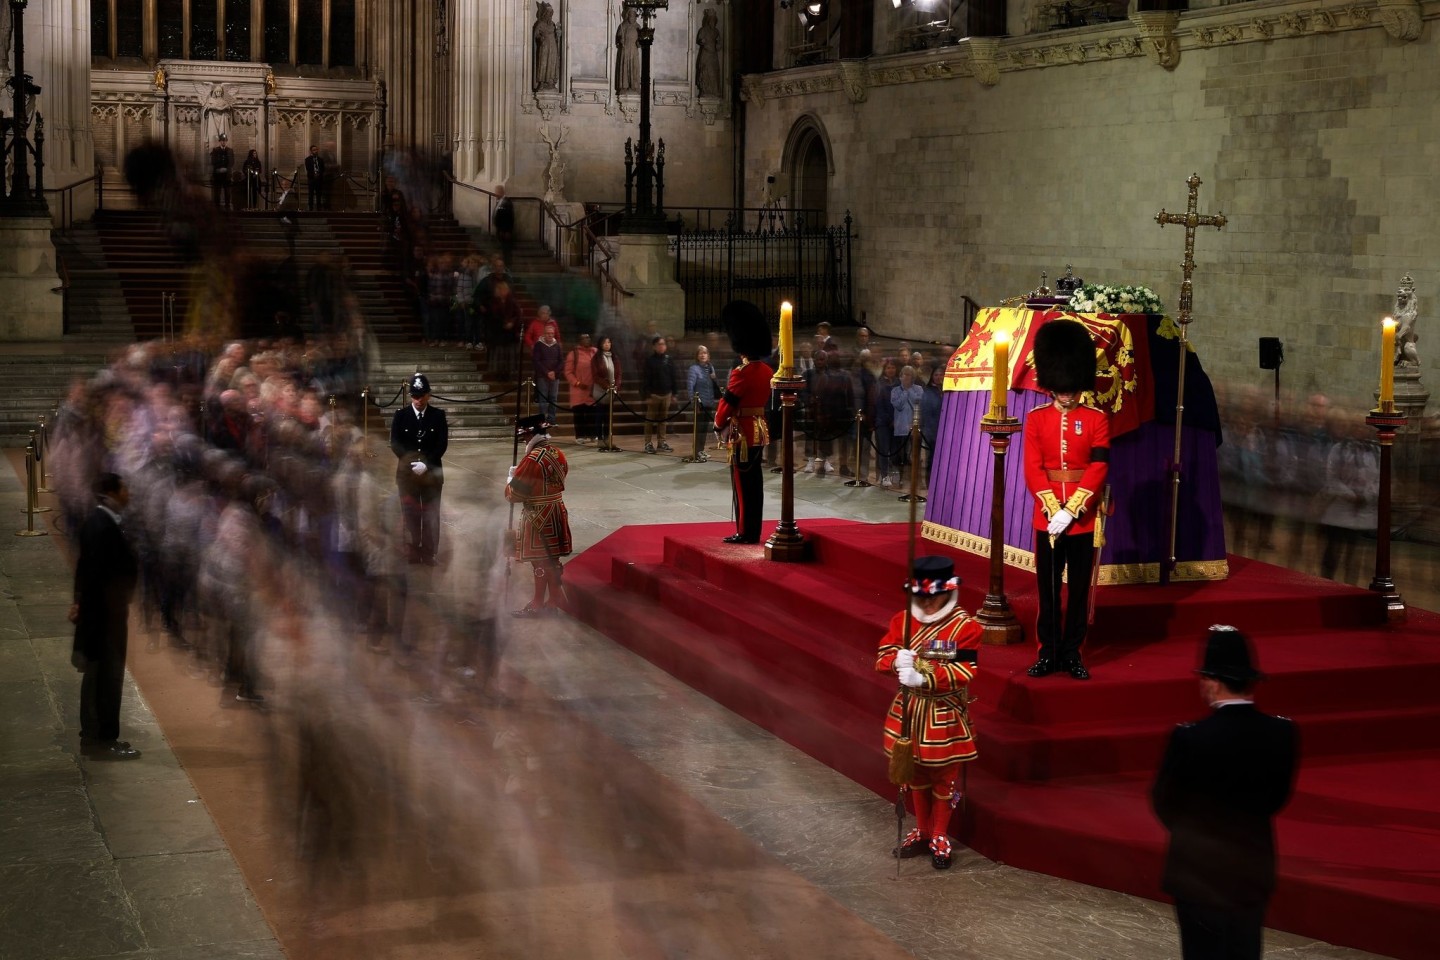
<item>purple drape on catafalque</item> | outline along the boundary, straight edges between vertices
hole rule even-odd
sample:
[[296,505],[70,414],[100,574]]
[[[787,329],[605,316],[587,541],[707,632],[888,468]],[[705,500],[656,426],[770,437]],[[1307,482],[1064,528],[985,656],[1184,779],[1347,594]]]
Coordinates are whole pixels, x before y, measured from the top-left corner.
[[[1109,477],[1113,506],[1101,559],[1101,583],[1144,582],[1158,580],[1160,564],[1167,559],[1171,489],[1169,469],[1174,443],[1174,375],[1160,365],[1176,363],[1178,343],[1157,334],[1158,323],[1151,323],[1150,340],[1156,416],[1130,431],[1112,439]],[[980,419],[989,411],[990,394],[982,390],[959,390],[945,394],[925,517],[927,537],[988,556],[993,457],[988,437],[979,430]],[[1182,449],[1182,477],[1174,579],[1221,579],[1227,572],[1214,417],[1203,414],[1185,422]],[[1023,480],[1023,436],[1017,433],[1006,457],[1005,545],[1028,556],[1033,553],[1032,502]],[[1187,370],[1186,411],[1213,411],[1215,402],[1211,384],[1192,353]],[[1022,418],[1049,398],[1031,390],[1012,390],[1008,396],[1010,416]]]

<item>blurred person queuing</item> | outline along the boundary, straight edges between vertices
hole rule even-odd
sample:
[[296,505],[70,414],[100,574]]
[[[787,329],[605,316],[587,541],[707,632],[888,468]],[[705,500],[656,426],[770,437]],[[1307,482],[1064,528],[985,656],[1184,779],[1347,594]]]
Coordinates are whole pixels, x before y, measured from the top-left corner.
[[391,421],[390,446],[397,459],[396,482],[400,495],[404,522],[404,551],[409,562],[434,566],[438,563],[441,499],[444,481],[442,459],[448,447],[448,426],[445,410],[430,405],[431,387],[427,377],[418,371],[409,382],[410,404],[397,410]]
[[521,309],[507,275],[493,272],[481,285],[481,290],[488,290],[489,295],[485,305],[488,353],[491,373],[509,377],[516,375],[518,369],[522,314]]
[[263,165],[255,148],[248,151],[241,169],[244,185],[246,209],[258,209],[261,204],[261,186],[264,176]]
[[523,504],[520,527],[516,534],[514,559],[532,564],[534,587],[532,600],[512,614],[517,617],[533,617],[564,606],[562,559],[573,551],[567,510],[563,500],[568,463],[565,457],[550,441],[548,431],[553,425],[541,414],[517,420],[517,437],[525,442],[525,452],[508,477],[505,492],[507,500]]
[[[951,814],[959,799],[958,784],[961,765],[976,758],[977,750],[968,712],[968,684],[976,676],[982,625],[957,604],[961,579],[955,575],[952,561],[942,556],[917,556],[905,588],[910,601],[906,609],[894,615],[878,647],[875,671],[895,674],[900,684],[885,718],[883,742],[893,775],[900,775],[918,824],[902,840],[894,855],[905,859],[930,853],[934,869],[948,869],[952,863],[952,845],[947,832]],[[896,759],[897,743],[908,736],[911,765]]]
[[646,402],[644,432],[646,453],[668,452],[673,449],[666,440],[668,419],[678,379],[674,363],[668,354],[668,344],[663,336],[655,335],[651,341],[651,353],[646,357],[642,372],[642,394]]
[[861,480],[869,481],[869,455],[874,442],[874,425],[873,413],[876,395],[876,376],[872,368],[869,348],[861,348],[849,366],[855,407],[860,416],[856,435],[855,474]]
[[892,489],[899,481],[898,467],[894,462],[896,435],[894,430],[896,419],[892,399],[894,390],[900,386],[898,368],[894,358],[884,358],[875,384],[871,418],[874,424],[877,471],[881,488]]
[[476,292],[481,279],[481,259],[475,255],[468,255],[461,262],[455,273],[455,289],[451,307],[451,326],[466,347],[476,349],[482,345],[483,337],[475,301]]
[[[1039,614],[1036,627],[1039,656],[1027,672],[1032,677],[1041,677],[1062,669],[1078,681],[1091,677],[1080,656],[1089,621],[1089,588],[1095,557],[1095,526],[1109,467],[1109,421],[1106,413],[1080,403],[1083,391],[1093,389],[1095,373],[1094,346],[1087,328],[1073,320],[1053,320],[1043,325],[1035,335],[1034,364],[1039,385],[1052,394],[1052,402],[1034,409],[1026,417],[1023,432],[1023,468],[1026,485],[1034,500],[1032,524],[1035,534],[1035,557]],[[1062,582],[1068,570],[1068,588],[1062,603]]]
[[564,375],[569,389],[568,404],[574,418],[574,433],[578,443],[587,445],[595,442],[598,432],[596,424],[597,409],[592,392],[594,381],[593,361],[596,353],[590,334],[581,333],[576,344],[565,356]]
[[555,321],[549,318],[549,307],[541,307],[545,320],[540,336],[530,347],[532,366],[539,411],[552,425],[558,422],[558,401],[560,380],[565,368],[565,351],[557,336],[558,330]]
[[119,739],[121,706],[127,653],[129,606],[135,592],[139,564],[122,526],[122,516],[129,499],[129,489],[117,474],[102,473],[95,486],[96,502],[79,528],[73,598],[67,619],[75,626],[71,662],[82,674],[80,697],[80,738],[83,753],[116,760],[138,759],[140,752]]
[[943,404],[943,367],[935,366],[926,369],[923,379],[921,406],[921,427],[924,483],[928,489],[934,459]]
[[427,292],[425,320],[425,339],[427,345],[436,345],[452,339],[451,313],[457,287],[457,277],[452,256],[445,254],[430,257],[427,262]]
[[[898,385],[892,389],[890,399],[892,410],[892,431],[893,437],[890,456],[893,470],[909,467],[912,448],[910,434],[915,415],[923,399],[923,389],[916,381],[916,371],[912,366],[906,365],[901,368]],[[897,481],[903,486],[908,486],[908,476],[900,476]]]
[[1298,761],[1298,733],[1293,721],[1261,712],[1254,703],[1253,689],[1261,678],[1249,639],[1232,625],[1210,626],[1199,673],[1200,696],[1212,712],[1199,722],[1181,725],[1172,732],[1150,795],[1155,813],[1170,835],[1161,888],[1174,898],[1183,960],[1258,960],[1262,955],[1262,933],[1267,905],[1275,887],[1276,855],[1273,820],[1291,797]]
[[[711,360],[711,355],[708,347],[702,345],[696,349],[695,360],[687,370],[687,393],[696,407],[695,422],[699,424],[698,432],[706,432],[711,424],[721,391],[717,371]],[[703,438],[699,444],[703,448]]]
[[850,477],[854,475],[850,467],[849,457],[853,443],[855,400],[852,381],[837,351],[820,350],[816,352],[814,377],[812,387],[815,414],[814,427],[816,435],[816,458],[813,472],[820,476],[837,471],[832,457],[838,445],[839,472],[841,476]]
[[595,402],[596,431],[599,450],[617,450],[610,432],[613,408],[622,380],[621,366],[610,335],[601,335],[592,362],[592,396]]

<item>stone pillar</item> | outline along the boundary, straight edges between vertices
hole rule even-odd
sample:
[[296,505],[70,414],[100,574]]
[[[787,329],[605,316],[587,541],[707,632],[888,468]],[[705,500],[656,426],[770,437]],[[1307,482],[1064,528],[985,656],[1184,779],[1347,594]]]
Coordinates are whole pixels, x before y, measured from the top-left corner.
[[685,291],[674,279],[675,266],[668,239],[664,234],[623,234],[618,237],[618,251],[614,267],[619,284],[636,295],[623,302],[624,315],[633,329],[645,329],[648,322],[654,320],[658,332],[668,337],[683,337],[685,330]]
[[[528,54],[528,43],[522,46],[517,39],[517,6],[513,4],[461,4],[456,7],[457,20],[452,44],[454,173],[457,180],[489,188],[507,184],[514,170],[513,155],[514,131],[523,61],[518,58]],[[461,223],[486,224],[488,209],[487,197],[458,187],[453,196],[454,215]],[[529,236],[523,225],[516,225],[521,235]]]
[[48,216],[33,217],[0,217],[0,287],[6,294],[0,301],[0,340],[58,340],[63,332],[63,302],[61,294],[56,291],[60,284],[56,269],[55,250],[51,240],[51,221]]
[[[91,131],[90,90],[91,76],[90,5],[87,0],[51,0],[27,5],[26,20],[27,70],[42,89],[35,108],[45,118],[45,187],[50,188],[67,186],[94,173],[94,152]],[[73,219],[88,219],[95,209],[95,191],[93,182],[74,191]],[[53,219],[61,216],[61,205],[54,193],[48,198]]]

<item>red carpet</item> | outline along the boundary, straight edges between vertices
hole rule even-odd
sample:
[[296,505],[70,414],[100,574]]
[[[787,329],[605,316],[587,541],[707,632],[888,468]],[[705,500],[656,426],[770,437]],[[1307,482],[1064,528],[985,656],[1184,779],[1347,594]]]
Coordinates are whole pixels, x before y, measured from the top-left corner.
[[[1103,588],[1085,656],[1095,678],[1085,684],[1061,675],[1035,680],[1023,674],[1035,655],[1032,644],[984,648],[973,691],[982,756],[970,769],[968,809],[959,836],[986,857],[1015,866],[1157,899],[1164,834],[1148,807],[1148,786],[1170,727],[1202,714],[1194,672],[1205,627],[1223,621],[1251,632],[1269,680],[1260,691],[1261,706],[1298,720],[1303,754],[1297,794],[1278,824],[1281,881],[1267,920],[1273,927],[1409,960],[1433,957],[1440,926],[1440,810],[1440,616],[1415,609],[1404,627],[1383,626],[1377,595],[1232,555],[1229,581]],[[893,796],[880,750],[880,723],[894,683],[872,670],[876,642],[900,602],[906,554],[903,525],[806,520],[815,560],[806,564],[770,564],[757,548],[723,545],[730,524],[635,526],[620,529],[567,565],[567,579],[578,617],[735,711],[884,797]],[[925,542],[923,552],[950,552],[964,581],[961,603],[973,611],[983,600],[989,565],[978,558]],[[1034,623],[1034,575],[1007,569],[1007,592],[1022,623]]]

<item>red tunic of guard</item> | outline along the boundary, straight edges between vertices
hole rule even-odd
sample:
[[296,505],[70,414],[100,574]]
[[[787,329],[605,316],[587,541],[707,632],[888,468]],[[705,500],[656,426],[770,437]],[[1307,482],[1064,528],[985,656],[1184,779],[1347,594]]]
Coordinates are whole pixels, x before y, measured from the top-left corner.
[[569,464],[562,452],[545,442],[536,445],[521,458],[505,491],[507,500],[523,503],[522,521],[516,536],[516,559],[521,561],[556,560],[572,553],[572,542],[567,510],[562,498]]
[[717,406],[714,424],[717,430],[722,430],[728,425],[733,425],[729,437],[733,461],[745,461],[751,448],[762,448],[770,441],[765,415],[765,408],[769,399],[774,371],[769,365],[761,361],[745,361],[731,371],[725,391]]
[[[976,663],[966,661],[963,653],[954,661],[925,659],[921,654],[939,641],[949,641],[957,651],[979,650],[983,630],[980,623],[957,604],[951,614],[930,625],[912,618],[909,648],[917,652],[916,667],[926,678],[925,686],[909,690],[908,698],[898,691],[886,716],[884,728],[884,750],[888,757],[901,734],[904,705],[907,699],[915,764],[921,767],[938,767],[974,759],[977,753],[966,705],[968,684],[978,671]],[[875,665],[877,672],[894,674],[895,658],[904,641],[905,620],[909,610],[894,615],[880,644]]]
[[[1108,471],[1109,417],[1093,407],[1079,405],[1066,412],[1054,402],[1033,410],[1026,418],[1023,434],[1024,474],[1027,487],[1034,495],[1033,528],[1038,531],[1046,531],[1050,516],[1063,506],[1076,518],[1066,530],[1067,535],[1093,532],[1096,513],[1095,496],[1103,488]],[[1092,452],[1101,449],[1107,452],[1097,458]]]

